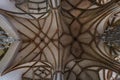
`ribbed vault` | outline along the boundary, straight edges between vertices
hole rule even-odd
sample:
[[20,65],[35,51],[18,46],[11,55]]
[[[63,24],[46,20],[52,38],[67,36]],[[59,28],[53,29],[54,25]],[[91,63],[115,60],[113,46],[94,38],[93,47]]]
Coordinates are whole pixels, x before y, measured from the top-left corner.
[[21,41],[22,41],[21,46],[16,54],[16,56],[9,66],[8,67],[3,73],[4,74],[20,69],[26,69],[23,71],[25,71],[22,76],[22,80],[118,80],[119,76],[118,74],[120,71],[120,66],[119,59],[120,51],[119,47],[109,46],[103,41],[100,36],[104,34],[110,27],[115,28],[120,26],[120,18],[119,14],[120,10],[120,4],[119,0],[60,0],[26,0],[22,0],[19,4],[19,0],[14,0],[17,1],[15,4],[16,8],[21,10],[23,12],[18,12],[8,11],[1,9],[1,14],[5,16],[17,31],[19,33]]

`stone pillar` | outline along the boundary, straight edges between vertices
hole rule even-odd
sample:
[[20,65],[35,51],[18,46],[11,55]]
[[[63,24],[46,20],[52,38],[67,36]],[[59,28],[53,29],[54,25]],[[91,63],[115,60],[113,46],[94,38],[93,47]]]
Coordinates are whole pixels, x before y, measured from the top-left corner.
[[64,80],[63,73],[61,72],[55,72],[55,74],[53,76],[53,80]]
[[49,0],[50,6],[53,8],[58,8],[60,6],[61,0]]

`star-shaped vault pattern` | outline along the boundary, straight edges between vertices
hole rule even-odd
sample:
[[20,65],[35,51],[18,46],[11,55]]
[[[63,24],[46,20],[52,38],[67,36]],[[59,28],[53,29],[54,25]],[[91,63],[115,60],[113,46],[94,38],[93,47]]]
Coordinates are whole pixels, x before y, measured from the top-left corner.
[[[49,8],[51,8],[46,13],[42,13],[43,15],[47,13],[48,14],[47,16],[42,18],[40,17],[35,17],[31,14],[33,13],[26,12],[23,14],[15,13],[2,10],[1,11],[13,25],[18,32],[22,41],[21,46],[14,60],[11,64],[3,73],[4,74],[5,74],[18,69],[28,67],[28,68],[24,74],[23,72],[22,79],[25,80],[56,80],[58,79],[53,77],[58,73],[59,73],[65,77],[61,76],[61,80],[114,80],[118,80],[118,74],[120,71],[120,63],[114,58],[119,55],[120,51],[120,49],[106,45],[103,40],[101,40],[99,36],[103,34],[104,34],[105,30],[112,26],[113,27],[120,25],[118,19],[119,21],[120,15],[119,17],[120,8],[119,4],[120,4],[119,0],[62,0],[58,2],[57,1],[53,4],[54,0],[50,0],[47,4],[50,4]],[[17,16],[18,15],[28,15],[33,17],[31,18],[25,18]],[[21,67],[19,66],[28,63],[33,62],[34,60],[34,63],[29,66],[25,66]],[[116,77],[113,77],[112,73],[116,73]],[[48,0],[44,0],[42,1],[46,1]],[[117,23],[116,25],[116,21],[118,21]]]

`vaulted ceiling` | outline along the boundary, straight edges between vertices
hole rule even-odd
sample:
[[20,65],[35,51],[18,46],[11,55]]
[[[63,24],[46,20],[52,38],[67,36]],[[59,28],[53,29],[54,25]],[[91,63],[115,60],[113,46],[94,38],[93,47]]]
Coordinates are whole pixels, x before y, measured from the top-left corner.
[[[19,76],[19,78],[10,79],[21,80],[119,80],[120,64],[120,40],[119,36],[120,32],[119,30],[120,26],[120,0],[4,0],[2,5],[0,2],[0,11],[1,15],[0,20],[0,26],[5,32],[9,34],[9,36],[16,40],[10,44],[10,46],[3,57],[1,58],[0,65],[0,71],[3,76],[0,80],[4,80],[4,78],[9,77],[13,74]],[[4,65],[4,69],[3,66],[1,66]]]

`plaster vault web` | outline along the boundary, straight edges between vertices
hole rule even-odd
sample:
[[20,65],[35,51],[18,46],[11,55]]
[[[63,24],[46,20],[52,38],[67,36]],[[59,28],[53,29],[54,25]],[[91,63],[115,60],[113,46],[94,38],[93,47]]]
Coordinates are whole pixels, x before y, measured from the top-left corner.
[[[5,20],[6,24],[9,24],[15,29],[11,32],[17,32],[12,34],[18,34],[19,41],[11,43],[12,46],[19,42],[19,46],[10,60],[9,64],[5,64],[6,68],[1,68],[0,66],[0,71],[2,76],[13,72],[17,70],[18,72],[22,69],[21,76],[21,80],[120,80],[119,72],[120,74],[120,47],[119,43],[120,39],[119,40],[120,16],[120,0],[6,0],[14,5],[15,9],[11,10],[3,8],[0,9],[1,16],[1,20]],[[8,53],[4,55],[11,54],[12,53]],[[0,64],[1,66],[5,61]],[[5,59],[6,57],[1,58]]]

